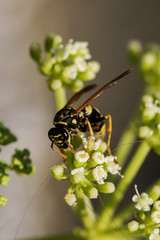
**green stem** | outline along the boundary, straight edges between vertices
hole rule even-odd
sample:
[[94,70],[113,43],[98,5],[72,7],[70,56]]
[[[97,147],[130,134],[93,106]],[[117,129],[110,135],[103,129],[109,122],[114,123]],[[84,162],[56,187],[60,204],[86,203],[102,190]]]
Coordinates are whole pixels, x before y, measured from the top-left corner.
[[56,103],[57,109],[58,110],[62,109],[66,103],[66,93],[65,88],[60,88],[58,89],[54,92],[55,94]]
[[80,188],[76,190],[77,200],[77,205],[75,209],[76,209],[76,211],[80,217],[81,220],[83,224],[86,229],[90,229],[92,228],[94,223],[95,223],[95,218],[96,216],[94,212],[93,207],[89,198],[84,195],[82,189],[80,189]]
[[136,137],[135,122],[133,120],[129,125],[128,127],[123,134],[118,144],[118,145],[115,156],[119,157],[118,158],[118,162],[121,167],[124,165],[128,155],[130,153],[131,149],[132,148],[135,141]]
[[[90,199],[86,197],[81,189],[77,189],[79,190],[76,190],[77,196],[77,201],[78,203],[76,208],[75,208],[77,213],[80,217],[80,218],[83,223],[85,227],[89,229],[93,224],[94,220],[95,222],[95,217],[94,212]],[[63,108],[65,106],[66,102],[66,93],[65,88],[59,88],[59,89],[55,91],[55,95],[57,110],[59,110]]]
[[97,227],[100,229],[104,229],[104,225],[103,223],[109,224],[112,218],[114,213],[117,208],[118,204],[122,199],[128,187],[131,183],[144,161],[146,157],[150,150],[150,146],[145,142],[142,142],[139,147],[137,151],[133,157],[131,161],[124,174],[124,179],[123,177],[116,189],[115,194],[112,195],[108,204],[103,211],[99,217],[98,221],[97,222]]

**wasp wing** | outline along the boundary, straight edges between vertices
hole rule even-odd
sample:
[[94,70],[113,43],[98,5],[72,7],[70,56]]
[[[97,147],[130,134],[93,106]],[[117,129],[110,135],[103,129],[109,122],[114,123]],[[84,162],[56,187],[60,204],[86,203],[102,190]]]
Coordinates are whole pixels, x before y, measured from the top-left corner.
[[123,77],[130,73],[132,70],[133,69],[128,69],[128,70],[122,73],[106,84],[100,89],[95,93],[87,100],[81,105],[76,109],[76,113],[78,113],[88,104],[93,100],[103,93],[106,89],[110,88],[115,85],[118,81],[119,80]]
[[97,86],[96,84],[93,84],[85,87],[81,90],[72,96],[64,107],[64,108],[70,106],[74,105],[79,99],[83,94],[91,90]]

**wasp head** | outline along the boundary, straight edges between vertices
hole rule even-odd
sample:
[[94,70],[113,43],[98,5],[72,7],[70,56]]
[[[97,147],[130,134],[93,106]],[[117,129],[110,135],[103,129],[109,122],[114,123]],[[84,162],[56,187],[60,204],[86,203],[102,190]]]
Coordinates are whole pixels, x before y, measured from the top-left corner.
[[67,129],[63,128],[51,128],[48,133],[48,136],[49,138],[52,142],[54,144],[60,148],[68,148],[68,144],[66,144],[70,142],[70,137]]

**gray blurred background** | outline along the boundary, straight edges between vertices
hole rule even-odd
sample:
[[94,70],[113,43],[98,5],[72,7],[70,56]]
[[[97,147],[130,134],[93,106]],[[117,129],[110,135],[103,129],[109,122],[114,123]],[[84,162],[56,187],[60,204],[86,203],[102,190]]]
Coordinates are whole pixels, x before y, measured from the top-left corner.
[[[126,59],[125,47],[129,40],[133,39],[137,39],[145,43],[155,42],[160,43],[159,22],[160,24],[160,1],[156,0],[151,1],[143,0],[123,0],[119,1],[103,0],[0,0],[0,82],[0,118],[19,138],[18,142],[8,147],[4,148],[0,158],[10,161],[10,157],[16,147],[22,149],[26,147],[30,149],[34,165],[37,167],[37,173],[32,177],[19,177],[13,174],[8,187],[1,188],[0,193],[8,197],[8,204],[4,207],[0,207],[0,239],[4,240],[13,239],[21,217],[28,204],[39,188],[39,190],[35,198],[26,214],[19,231],[18,238],[26,237],[41,236],[55,234],[62,232],[70,231],[77,221],[73,215],[71,209],[64,202],[63,198],[67,190],[67,183],[55,181],[52,177],[48,168],[59,161],[59,157],[50,149],[50,142],[47,136],[48,129],[52,127],[52,123],[53,117],[56,112],[55,103],[53,93],[48,90],[46,85],[45,78],[40,75],[35,64],[30,58],[28,53],[28,49],[31,42],[37,41],[43,44],[44,37],[51,31],[62,35],[65,43],[70,37],[75,40],[88,41],[91,53],[94,60],[101,62],[101,71],[94,82],[101,86],[115,76],[128,68],[129,65]],[[112,148],[116,147],[117,142],[122,132],[131,116],[138,102],[143,88],[142,84],[138,81],[136,72],[133,72],[113,88],[94,101],[94,105],[100,109],[102,113],[110,113],[113,118]],[[44,183],[44,180],[48,174],[49,176]]]

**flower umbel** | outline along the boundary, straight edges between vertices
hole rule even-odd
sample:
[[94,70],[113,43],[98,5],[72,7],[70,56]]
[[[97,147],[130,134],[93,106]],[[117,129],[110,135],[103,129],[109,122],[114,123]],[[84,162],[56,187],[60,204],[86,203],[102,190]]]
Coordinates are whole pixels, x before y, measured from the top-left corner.
[[[75,206],[76,202],[76,198],[74,196],[76,196],[76,192],[79,188],[86,196],[90,198],[98,198],[98,192],[106,193],[110,193],[114,192],[115,188],[113,183],[107,181],[109,175],[113,175],[118,174],[120,169],[119,164],[115,162],[116,157],[105,157],[104,154],[106,150],[106,144],[101,140],[93,138],[91,142],[90,151],[90,157],[86,147],[88,143],[88,139],[83,135],[78,137],[82,139],[81,141],[83,145],[83,149],[79,150],[74,153],[69,149],[65,150],[65,153],[68,157],[65,164],[63,164],[63,169],[59,165],[51,167],[53,176],[59,180],[66,179],[70,179],[70,185],[68,190],[68,194],[66,195],[65,200],[69,205]],[[69,201],[74,199],[74,201]],[[73,141],[74,143],[74,138]]]
[[88,42],[82,42],[78,41],[74,42],[72,38],[65,44],[63,44],[63,40],[61,36],[57,34],[49,33],[45,40],[45,49],[46,55],[45,59],[41,60],[42,52],[40,45],[37,43],[33,43],[30,48],[30,54],[33,60],[38,64],[40,71],[44,74],[49,77],[47,81],[49,89],[52,91],[56,91],[60,88],[67,87],[71,90],[76,92],[83,88],[84,81],[88,81],[93,80],[100,69],[100,64],[96,61],[91,61],[91,55],[88,46]]

